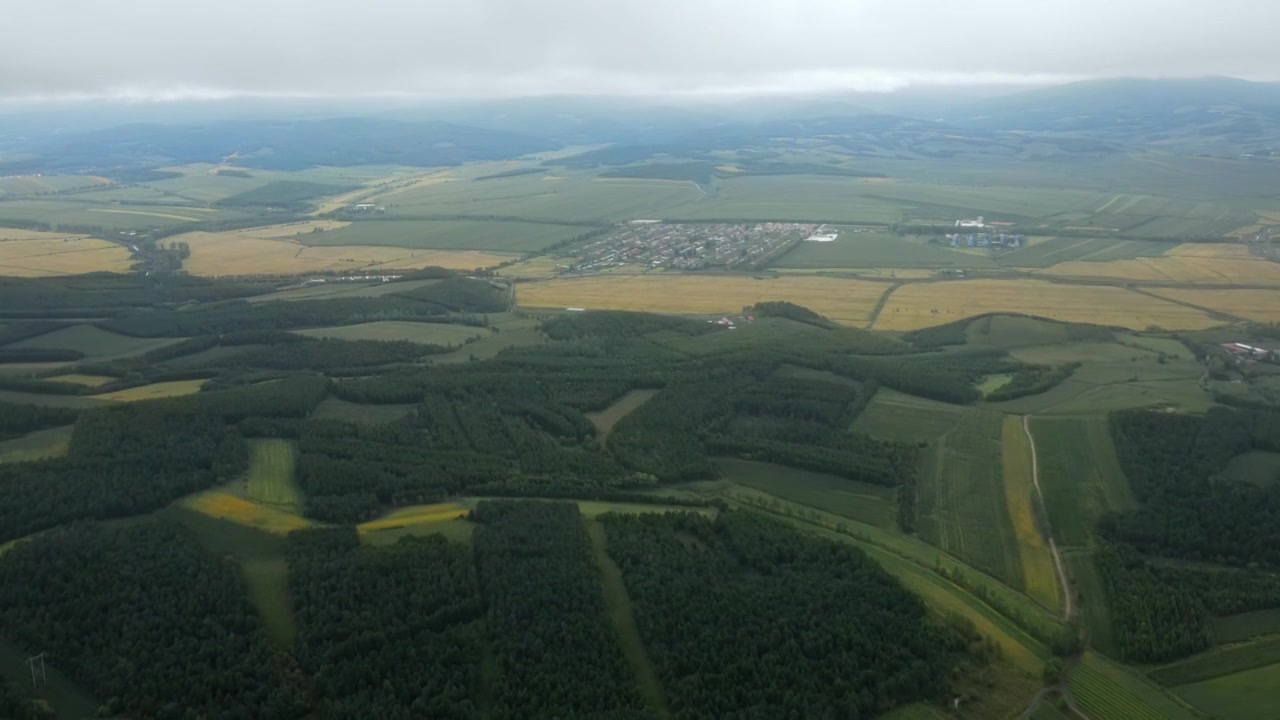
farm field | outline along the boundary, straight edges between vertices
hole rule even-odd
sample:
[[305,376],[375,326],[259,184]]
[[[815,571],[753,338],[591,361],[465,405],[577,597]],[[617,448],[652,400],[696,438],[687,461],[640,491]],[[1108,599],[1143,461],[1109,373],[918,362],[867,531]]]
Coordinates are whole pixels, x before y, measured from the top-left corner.
[[516,287],[516,301],[521,307],[559,309],[569,307],[695,314],[711,314],[733,312],[762,301],[784,300],[805,306],[841,324],[861,326],[869,322],[874,306],[888,286],[883,283],[816,277],[791,276],[774,279],[757,279],[740,276],[710,276],[648,274],[627,277],[586,278],[523,283]]
[[1215,641],[1219,643],[1227,643],[1243,641],[1258,636],[1273,634],[1280,634],[1280,610],[1264,610],[1216,618],[1212,621],[1212,631]]
[[67,453],[74,426],[68,426],[53,428],[33,432],[21,437],[0,441],[0,464],[38,460],[63,456]]
[[941,246],[928,244],[922,240],[906,239],[890,233],[854,232],[845,228],[840,230],[839,238],[832,242],[801,242],[772,263],[771,267],[783,269],[840,268],[994,268],[997,264],[986,256],[954,250]]
[[115,359],[139,354],[182,341],[182,338],[136,338],[118,334],[90,325],[75,325],[9,344],[5,347],[12,349],[38,349],[69,350],[83,353],[86,357],[96,359]]
[[194,494],[177,502],[179,506],[205,515],[212,518],[226,520],[269,533],[282,535],[294,530],[312,526],[311,521],[285,511],[252,502],[227,491],[215,489]]
[[403,340],[424,344],[447,346],[461,345],[470,339],[482,337],[490,333],[487,329],[458,324],[428,323],[405,321],[378,321],[344,326],[299,330],[294,332],[301,335],[320,338],[333,338],[347,340]]
[[1023,420],[1015,416],[1005,416],[1002,425],[1003,438],[1001,447],[1005,498],[1018,546],[1024,588],[1028,595],[1052,611],[1057,611],[1059,604],[1059,589],[1053,559],[1038,526],[1034,507],[1035,503],[1034,471],[1031,447],[1024,431]]
[[499,216],[551,222],[616,222],[634,219],[671,217],[675,208],[701,200],[705,193],[691,182],[641,179],[593,179],[587,175],[575,174],[556,181],[546,181],[536,174],[481,181],[446,182],[424,185],[376,198],[386,207],[385,216],[390,219],[435,219],[442,215]]
[[1028,245],[1002,253],[996,259],[999,265],[1006,267],[1029,268],[1049,268],[1070,263],[1086,263],[1090,266],[1104,267],[1109,264],[1144,257],[1161,257],[1171,246],[1167,243],[1138,240],[1123,240],[1104,238],[1055,237],[1040,241],[1032,237]]
[[1280,663],[1271,665],[1178,687],[1174,691],[1179,697],[1212,716],[1242,720],[1271,720],[1276,717],[1276,690],[1280,685]]
[[1166,687],[1187,685],[1280,663],[1280,637],[1273,637],[1262,640],[1215,649],[1203,654],[1153,670],[1149,674],[1152,680]]
[[782,221],[793,220],[868,225],[889,225],[903,220],[903,203],[890,199],[880,199],[862,194],[892,183],[873,183],[857,178],[829,176],[787,175],[783,176],[751,176],[721,180],[717,196],[704,198],[699,202],[682,205],[665,213],[659,217],[694,220],[706,219]]
[[965,330],[967,344],[986,345],[1008,349],[1018,348],[1026,346],[1046,345],[1054,347],[1069,340],[1069,326],[1037,318],[1012,315],[993,315],[979,318],[968,324]]
[[138,231],[156,228],[168,228],[197,222],[233,220],[249,217],[246,213],[237,210],[170,206],[135,205],[91,201],[91,195],[72,199],[13,200],[0,203],[0,223],[20,224],[41,223],[55,229],[62,227],[99,227],[108,231]]
[[1153,288],[1149,290],[1152,294],[1179,302],[1187,303],[1229,315],[1260,322],[1274,322],[1280,320],[1280,290],[1242,289],[1193,289]]
[[198,393],[207,380],[202,379],[155,383],[92,396],[92,398],[120,402],[132,402],[162,398],[176,397]]
[[82,237],[53,233],[40,233],[0,228],[0,273],[8,276],[31,277],[77,274],[91,272],[128,272],[133,262],[129,250],[123,246],[93,237]]
[[[60,671],[54,662],[46,665],[47,685],[39,692],[39,697],[46,702],[59,718],[91,718],[96,715],[100,702]],[[0,639],[0,676],[15,688],[30,687],[31,679],[28,661],[32,654],[29,648],[19,647]]]
[[307,246],[290,239],[259,238],[229,231],[219,233],[193,232],[175,236],[171,241],[188,243],[192,253],[183,265],[192,275],[209,276],[226,276],[260,274],[297,274],[328,271],[371,272],[416,269],[432,266],[466,270],[495,265],[508,260],[513,256],[474,251],[428,250],[381,246]]
[[1280,263],[1251,259],[1229,259],[1193,256],[1176,256],[1105,262],[1090,262],[1080,261],[1060,263],[1039,271],[1040,274],[1089,279],[1103,279],[1200,284],[1229,284],[1280,285]]
[[1133,509],[1136,503],[1116,456],[1106,415],[1092,417],[1064,418],[1032,417],[1029,426],[1035,438],[1040,468],[1040,480],[1049,521],[1055,539],[1061,548],[1086,547],[1091,545],[1093,525],[1105,512]]
[[806,471],[779,465],[728,458],[718,458],[716,464],[723,479],[731,483],[753,489],[801,505],[889,530],[895,529],[897,507],[895,489],[861,483],[826,474]]
[[[1204,329],[1220,323],[1203,312],[1117,287],[1064,285],[1032,280],[982,280],[908,283],[893,291],[874,324],[875,330],[911,330],[987,313],[1014,312],[1030,314],[1061,321],[1103,324],[1140,330],[1153,326],[1174,330]],[[1275,312],[1280,317],[1280,303]]]
[[109,376],[78,374],[74,374],[59,375],[46,378],[49,382],[57,382],[68,383],[90,387],[98,387],[110,382],[115,381],[117,378]]
[[304,497],[294,481],[294,467],[297,451],[292,441],[277,439],[258,439],[248,441],[249,451],[249,468],[246,480],[246,491],[248,499],[294,511],[300,510]]
[[1257,450],[1247,452],[1232,458],[1223,472],[1223,476],[1241,482],[1249,482],[1261,485],[1270,485],[1280,480],[1280,453]]
[[1092,652],[1087,652],[1071,674],[1069,684],[1076,701],[1091,720],[1190,720],[1196,716],[1155,687]]
[[584,414],[592,423],[596,429],[599,441],[603,445],[606,441],[613,427],[624,417],[637,409],[655,395],[658,390],[631,390],[607,408],[598,412],[588,412]]
[[1060,549],[1067,573],[1078,599],[1079,614],[1088,633],[1092,647],[1100,653],[1114,657],[1120,654],[1115,640],[1107,594],[1094,560],[1093,551]]
[[350,246],[369,245],[424,249],[519,253],[536,252],[554,244],[566,241],[590,231],[590,227],[544,223],[484,221],[478,220],[369,220],[353,222],[342,228],[321,233],[304,234],[297,239],[304,244],[314,246]]
[[397,509],[377,519],[357,525],[357,530],[362,534],[404,527],[413,525],[428,524],[465,517],[471,508],[461,503],[449,502],[424,505],[414,505]]
[[15,197],[49,194],[77,189],[109,186],[112,181],[103,177],[88,175],[30,175],[24,176],[0,178],[0,200]]
[[411,404],[363,404],[348,402],[335,397],[328,397],[319,404],[309,417],[313,419],[328,419],[371,424],[379,424],[398,420],[413,411],[416,406]]
[[989,411],[971,410],[960,417],[954,427],[930,446],[917,482],[917,527],[920,538],[960,558],[974,567],[989,573],[1015,589],[1025,589],[1019,544],[1007,505],[1002,472],[1003,415]]
[[953,429],[967,411],[962,407],[910,395],[882,387],[852,425],[853,431],[880,438],[894,440],[931,442]]

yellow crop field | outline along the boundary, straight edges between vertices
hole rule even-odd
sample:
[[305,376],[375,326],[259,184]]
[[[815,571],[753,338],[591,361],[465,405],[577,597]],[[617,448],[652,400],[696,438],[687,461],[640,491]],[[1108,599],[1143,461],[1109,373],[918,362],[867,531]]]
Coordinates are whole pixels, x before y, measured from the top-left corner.
[[[467,270],[495,265],[508,260],[513,256],[476,251],[417,249],[383,246],[348,245],[311,247],[286,239],[253,236],[254,230],[216,233],[194,232],[174,237],[171,241],[188,243],[192,254],[183,264],[192,275],[209,276],[225,276],[259,274],[295,274],[332,270],[367,271],[415,269],[430,266]],[[272,232],[288,231],[291,226],[277,226]]]
[[[194,216],[188,215],[180,215],[148,211],[114,209],[90,208],[87,212],[94,212],[154,217],[191,222],[200,221],[199,215]],[[183,209],[186,210],[195,210],[193,209]]]
[[47,378],[49,381],[75,384],[90,387],[98,387],[112,381],[118,379],[113,377],[107,376],[76,374],[70,374],[60,375]]
[[63,234],[0,229],[0,275],[31,277],[76,274],[100,271],[127,273],[132,263],[130,253],[125,247],[96,238],[70,236]]
[[1247,245],[1243,243],[1183,243],[1165,252],[1165,257],[1198,257],[1236,259],[1247,259],[1251,257]]
[[122,402],[129,402],[189,395],[198,392],[207,381],[203,379],[155,383],[126,389],[111,393],[90,396],[99,399]]
[[189,496],[178,502],[180,505],[211,517],[228,520],[275,534],[283,534],[314,525],[311,521],[281,510],[257,504],[223,491],[213,490]]
[[381,518],[358,525],[357,530],[362,533],[372,532],[409,526],[455,519],[467,515],[469,510],[465,507],[457,503],[439,503],[435,504],[411,506],[399,509]]
[[961,280],[930,283],[910,283],[902,286],[890,295],[874,326],[878,330],[910,330],[942,324],[981,314],[997,312],[1018,312],[1062,321],[1090,323],[1140,329],[1156,326],[1171,330],[1204,329],[1221,323],[1206,313],[1118,287],[1056,284],[1037,280]]
[[763,301],[788,301],[807,307],[841,324],[862,326],[866,324],[875,305],[888,288],[885,283],[821,277],[785,276],[773,279],[760,279],[738,276],[713,276],[662,274],[647,274],[627,277],[617,276],[553,280],[518,285],[516,297],[518,305],[534,308],[580,307],[590,309],[624,310],[692,314],[711,314],[740,311],[744,307]]
[[1075,261],[1060,263],[1038,272],[1045,274],[1074,277],[1128,280],[1171,281],[1182,283],[1239,283],[1280,285],[1280,263],[1223,255],[1200,255],[1181,254],[1167,257],[1129,259],[1106,262]]
[[1033,599],[1055,612],[1058,608],[1058,585],[1052,557],[1037,526],[1033,507],[1034,487],[1031,449],[1020,417],[1006,416],[1002,424],[1002,463],[1007,508],[1018,542],[1025,591]]
[[1254,321],[1267,322],[1280,321],[1280,290],[1242,289],[1182,289],[1154,288],[1149,291],[1156,295],[1180,302],[1184,302]]

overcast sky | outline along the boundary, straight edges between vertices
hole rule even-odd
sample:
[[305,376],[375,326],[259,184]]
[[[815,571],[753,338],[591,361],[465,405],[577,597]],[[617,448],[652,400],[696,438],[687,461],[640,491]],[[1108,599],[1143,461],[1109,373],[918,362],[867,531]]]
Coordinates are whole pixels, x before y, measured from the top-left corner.
[[894,89],[908,84],[1026,82],[1106,76],[1202,76],[1210,73],[1280,81],[1280,0],[40,0],[5,3],[5,39],[0,45],[0,98],[86,96],[154,98],[254,95],[337,96],[371,94],[494,96],[564,93],[632,94]]

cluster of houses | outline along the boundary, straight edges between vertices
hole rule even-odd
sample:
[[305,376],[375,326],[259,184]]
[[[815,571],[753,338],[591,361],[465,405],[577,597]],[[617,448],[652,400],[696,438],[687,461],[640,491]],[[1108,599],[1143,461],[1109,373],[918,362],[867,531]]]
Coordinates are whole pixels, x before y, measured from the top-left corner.
[[639,266],[651,269],[686,270],[752,268],[798,241],[814,238],[822,228],[816,224],[784,223],[731,224],[671,223],[648,221],[635,221],[609,234],[566,251],[575,260],[563,268],[575,273],[599,272],[622,266]]

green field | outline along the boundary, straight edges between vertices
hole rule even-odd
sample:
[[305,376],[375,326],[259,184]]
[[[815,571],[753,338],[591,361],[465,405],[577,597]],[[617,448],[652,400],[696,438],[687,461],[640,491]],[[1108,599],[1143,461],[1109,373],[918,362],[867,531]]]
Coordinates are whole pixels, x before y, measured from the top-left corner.
[[0,442],[0,464],[38,460],[63,456],[67,453],[74,426],[68,426],[36,431],[20,437]]
[[434,219],[442,215],[499,216],[555,222],[615,222],[641,218],[670,218],[675,208],[699,201],[705,193],[691,182],[631,179],[597,181],[582,173],[560,174],[555,176],[525,175],[476,182],[463,180],[423,185],[376,196],[376,201],[386,207],[385,217],[392,219]]
[[249,469],[246,481],[248,498],[257,502],[279,506],[291,510],[298,510],[304,501],[303,495],[294,482],[294,467],[297,451],[292,441],[275,439],[248,440],[250,457]]
[[994,268],[996,263],[984,256],[930,244],[918,239],[909,239],[886,233],[855,233],[849,228],[840,229],[839,238],[832,242],[802,242],[772,263],[771,267],[787,269],[842,268]]
[[1280,663],[1279,663],[1178,687],[1174,691],[1177,695],[1197,708],[1215,717],[1228,718],[1232,720],[1274,720],[1277,716],[1277,690],[1280,686]]
[[716,459],[716,464],[723,478],[732,483],[757,490],[794,503],[889,530],[896,528],[896,491],[892,488],[857,482],[834,476],[766,463],[727,458]]
[[1106,415],[1063,418],[1032,417],[1030,427],[1035,438],[1040,470],[1040,481],[1049,520],[1056,541],[1061,548],[1086,547],[1091,544],[1094,523],[1106,512],[1132,509],[1136,503],[1116,456]]
[[1152,670],[1148,674],[1150,678],[1161,685],[1168,687],[1186,685],[1280,663],[1280,637],[1271,637],[1260,641],[1239,644],[1213,650],[1191,658]]
[[181,338],[136,338],[118,334],[90,325],[75,325],[14,343],[8,344],[7,348],[22,349],[52,349],[77,351],[83,353],[89,358],[104,360],[132,356],[181,341]]
[[1094,562],[1093,553],[1084,551],[1063,552],[1063,558],[1068,576],[1079,599],[1079,612],[1093,648],[1103,654],[1114,657],[1119,654],[1111,621],[1108,597],[1100,575]]
[[1223,472],[1224,477],[1239,482],[1261,486],[1265,486],[1273,484],[1280,479],[1280,453],[1267,452],[1259,450],[1247,452],[1232,458]]
[[462,346],[468,339],[484,337],[489,334],[489,330],[468,325],[401,321],[378,321],[353,325],[301,330],[295,332],[302,335],[321,338],[333,338],[345,340],[404,340],[417,343],[447,346]]
[[250,217],[247,213],[234,210],[176,206],[131,205],[104,201],[99,203],[80,199],[58,199],[54,200],[20,200],[0,202],[0,223],[43,223],[55,228],[97,227],[107,231],[137,231],[155,228],[166,228],[202,222],[243,219]]
[[568,240],[590,231],[592,227],[523,222],[508,222],[473,220],[442,220],[406,219],[402,220],[373,220],[357,221],[348,226],[327,232],[301,235],[300,239],[304,244],[321,246],[342,245],[380,245],[422,249],[470,250],[521,253],[540,251],[551,245]]
[[631,390],[602,411],[586,413],[586,417],[591,421],[596,428],[599,440],[602,444],[606,442],[609,434],[615,425],[624,417],[637,409],[655,395],[658,390]]
[[1194,714],[1163,693],[1160,689],[1093,653],[1087,652],[1071,674],[1069,683],[1072,692],[1081,709],[1092,720],[1178,720],[1195,718]]
[[908,441],[932,441],[953,429],[967,410],[962,407],[905,394],[883,387],[854,422],[853,431],[885,439]]
[[0,177],[0,200],[17,197],[52,194],[69,190],[97,187],[109,187],[102,184],[102,179],[88,175],[46,175],[36,176]]
[[1226,643],[1239,642],[1263,635],[1280,634],[1280,609],[1271,609],[1215,618],[1212,621],[1213,638],[1218,643]]
[[998,263],[1005,267],[1048,267],[1058,263],[1072,261],[1084,261],[1101,262],[1142,257],[1160,257],[1172,246],[1167,243],[1138,240],[1119,240],[1103,238],[1088,238],[1064,237],[1050,239],[1003,253],[998,257]]
[[1008,315],[994,315],[976,319],[966,327],[966,340],[968,344],[987,345],[1008,349],[1030,346],[1051,346],[1068,341],[1069,326],[1037,318]]
[[335,397],[328,397],[319,404],[309,417],[313,419],[323,419],[338,420],[368,424],[380,424],[398,420],[413,411],[416,406],[411,404],[364,404],[348,402]]
[[1023,589],[1022,569],[1019,547],[1007,508],[1003,482],[1001,449],[1003,434],[1001,414],[972,409],[961,416],[953,429],[936,441],[929,449],[918,480],[917,495],[917,528],[921,538],[961,558],[971,565],[993,575],[1016,589]]

